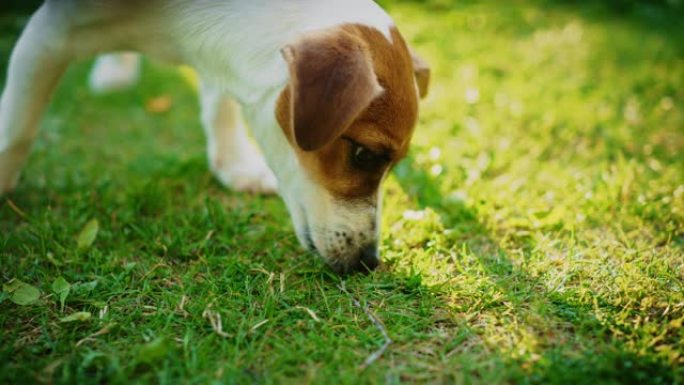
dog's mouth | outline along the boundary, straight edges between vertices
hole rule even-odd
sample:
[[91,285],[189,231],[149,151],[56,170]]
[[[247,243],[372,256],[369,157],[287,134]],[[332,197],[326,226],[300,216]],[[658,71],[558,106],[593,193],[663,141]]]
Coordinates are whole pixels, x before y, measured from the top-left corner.
[[327,265],[336,273],[340,275],[346,275],[352,273],[368,273],[376,269],[380,265],[380,260],[377,251],[377,245],[371,244],[359,251],[359,257],[345,261],[343,260],[331,260],[325,257],[316,246],[309,226],[305,226],[304,230],[301,233],[301,237],[307,250],[323,258]]
[[[306,250],[318,256],[336,273],[342,275],[358,272],[366,273],[375,269],[380,263],[376,242],[371,242],[367,239],[354,239],[352,230],[346,229],[339,229],[335,232],[327,228],[328,233],[316,233],[308,221],[306,215],[302,215],[297,217],[299,218],[299,226],[296,226],[297,234],[301,244]],[[331,246],[328,243],[332,240],[338,242]],[[316,242],[321,242],[318,246]],[[328,234],[324,236],[321,234]]]

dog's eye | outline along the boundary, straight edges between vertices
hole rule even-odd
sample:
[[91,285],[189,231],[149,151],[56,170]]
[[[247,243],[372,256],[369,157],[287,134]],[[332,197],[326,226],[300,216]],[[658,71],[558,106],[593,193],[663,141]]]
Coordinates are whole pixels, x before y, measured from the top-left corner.
[[375,171],[387,165],[390,160],[388,155],[384,153],[377,153],[355,142],[351,141],[351,163],[354,168],[366,171]]

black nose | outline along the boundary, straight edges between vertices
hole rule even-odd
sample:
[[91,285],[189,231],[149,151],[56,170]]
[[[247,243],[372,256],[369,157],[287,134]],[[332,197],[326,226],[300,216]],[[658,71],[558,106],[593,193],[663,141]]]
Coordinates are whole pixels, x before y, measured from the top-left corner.
[[364,248],[361,252],[359,258],[359,262],[358,271],[373,271],[379,266],[380,262],[379,256],[378,249],[376,245],[371,245]]

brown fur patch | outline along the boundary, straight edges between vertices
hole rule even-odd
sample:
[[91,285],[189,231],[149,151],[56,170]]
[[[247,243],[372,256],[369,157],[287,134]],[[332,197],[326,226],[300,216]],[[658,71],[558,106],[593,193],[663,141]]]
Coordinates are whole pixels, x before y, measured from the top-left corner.
[[368,106],[371,102],[382,90],[376,78],[370,58],[364,41],[352,33],[336,29],[309,35],[282,49],[283,56],[289,64],[290,73],[289,90],[292,98],[291,111],[293,126],[293,136],[298,146],[306,151],[315,151],[339,137]]
[[[351,199],[370,197],[376,193],[383,176],[389,167],[403,157],[407,152],[417,118],[418,110],[418,98],[412,58],[403,38],[395,28],[392,29],[392,43],[376,29],[360,25],[350,24],[335,28],[339,34],[348,34],[364,42],[378,81],[385,91],[373,100],[370,104],[339,137],[316,151],[305,151],[298,147],[293,136],[291,105],[291,94],[289,88],[283,91],[278,102],[276,117],[290,142],[296,150],[301,163],[311,177],[337,197]],[[374,151],[387,153],[390,157],[390,163],[384,168],[370,172],[354,168],[350,160],[352,146],[350,139]]]

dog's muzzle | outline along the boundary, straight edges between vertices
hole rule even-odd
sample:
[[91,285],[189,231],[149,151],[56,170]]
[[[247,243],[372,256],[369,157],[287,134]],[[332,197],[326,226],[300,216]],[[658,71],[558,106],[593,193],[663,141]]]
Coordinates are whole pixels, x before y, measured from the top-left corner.
[[358,260],[359,260],[359,266],[355,269],[362,271],[364,270],[371,271],[375,270],[380,264],[379,252],[376,245],[370,245],[363,249],[362,250]]
[[330,267],[338,274],[343,275],[355,273],[360,273],[364,274],[372,272],[379,267],[381,263],[377,246],[373,244],[374,245],[369,245],[361,249],[358,255],[346,262],[329,262]]
[[309,230],[304,232],[305,246],[308,250],[317,254],[325,260],[332,270],[338,274],[343,275],[354,273],[368,273],[373,271],[378,268],[381,264],[378,247],[376,244],[370,244],[364,247],[353,257],[345,261],[341,260],[330,260],[323,255],[316,247]]

